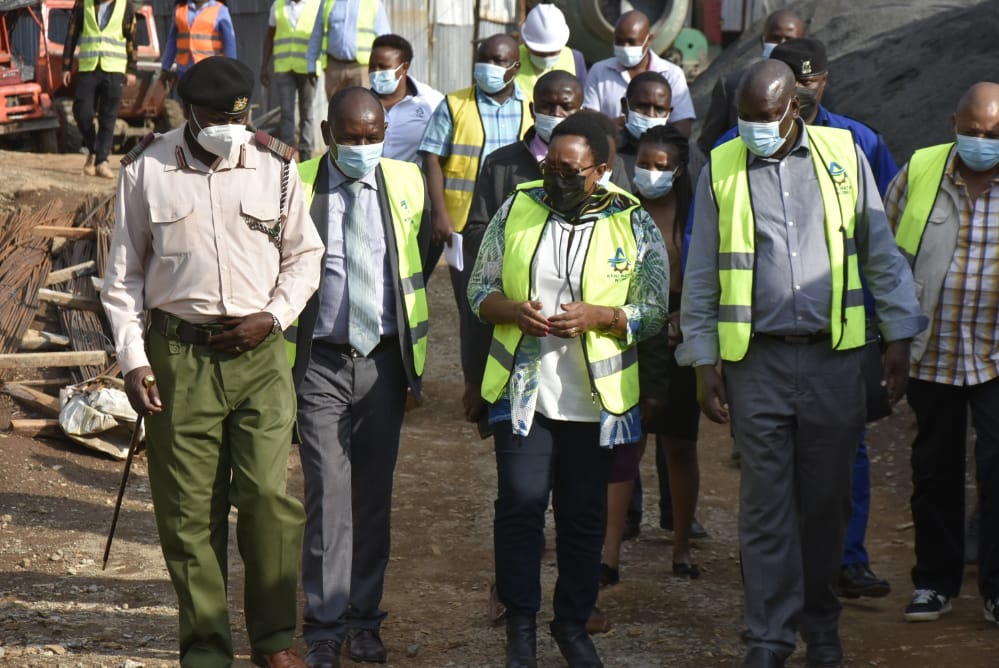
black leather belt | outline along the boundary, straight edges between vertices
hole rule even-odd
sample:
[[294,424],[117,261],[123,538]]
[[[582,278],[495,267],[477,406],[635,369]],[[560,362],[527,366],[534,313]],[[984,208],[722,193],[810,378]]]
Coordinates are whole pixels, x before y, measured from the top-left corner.
[[219,323],[211,323],[197,324],[191,323],[159,309],[153,309],[150,313],[150,327],[167,338],[177,340],[183,343],[197,345],[207,345],[209,337],[225,331],[226,327]]
[[765,338],[790,344],[813,344],[823,342],[829,342],[832,335],[828,332],[820,332],[808,334],[796,335],[784,335],[756,332],[753,336],[758,337]]
[[[354,358],[365,357],[351,345],[348,343],[336,343],[321,339],[316,339],[313,344],[320,344],[335,352]],[[394,334],[381,337],[379,343],[368,353],[367,357],[370,357],[395,341],[397,341],[397,335]]]

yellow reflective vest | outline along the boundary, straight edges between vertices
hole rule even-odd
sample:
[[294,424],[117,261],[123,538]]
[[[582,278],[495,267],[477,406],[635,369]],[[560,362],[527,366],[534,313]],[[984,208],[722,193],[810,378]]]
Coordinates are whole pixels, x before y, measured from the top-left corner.
[[[448,212],[456,231],[461,231],[466,224],[485,146],[485,132],[477,101],[475,86],[446,95],[445,99],[452,122],[453,133],[451,153],[441,163],[444,180],[445,201]],[[521,125],[518,138],[522,138],[533,123],[526,95],[521,101]]]
[[300,0],[303,4],[303,8],[294,28],[289,22],[286,10],[286,0],[275,0],[275,29],[273,46],[274,72],[293,72],[306,75],[309,71],[307,56],[309,42],[318,13],[321,0]]
[[108,73],[125,73],[127,65],[127,53],[126,40],[122,30],[126,4],[130,0],[115,0],[111,15],[103,31],[99,26],[93,0],[84,0],[83,6],[84,18],[83,30],[79,40],[78,68],[82,72],[91,72],[99,69]]
[[906,205],[898,224],[896,232],[896,243],[912,268],[914,264],[926,226],[940,190],[940,186],[954,142],[918,149],[909,161]]
[[[357,64],[366,65],[370,62],[371,46],[376,37],[375,26],[378,8],[378,0],[359,0],[359,4],[356,29],[355,50],[355,57]],[[324,0],[322,15],[324,20],[322,50],[323,65],[325,68],[328,42],[329,18],[336,0]]]
[[538,79],[546,72],[556,70],[564,70],[576,76],[575,61],[572,50],[564,46],[556,63],[550,70],[538,71],[530,59],[530,52],[525,45],[521,44],[519,48],[521,65],[515,80],[529,101],[533,101],[533,89]]
[[[415,164],[382,157],[380,164],[386,189],[386,197],[390,205],[398,262],[398,274],[397,289],[401,291],[412,348],[414,369],[417,376],[422,375],[425,365],[428,329],[428,306],[423,277],[423,267],[418,238],[424,211],[425,192],[423,179],[419,167]],[[321,162],[328,157],[323,156],[298,164],[299,175],[306,187],[307,196],[310,204]],[[294,366],[295,350],[294,340],[297,333],[297,322],[286,331],[286,345],[290,363]]]
[[[626,303],[637,257],[637,245],[631,221],[633,211],[639,206],[638,201],[629,195],[631,207],[596,221],[585,257],[582,272],[581,300],[592,304],[617,307]],[[593,394],[600,399],[603,410],[621,416],[637,405],[639,398],[637,348],[606,332],[591,329],[581,338]],[[505,223],[505,247],[501,274],[505,298],[517,301],[530,300],[533,284],[531,265],[551,211],[523,191],[543,186],[540,180],[519,185]],[[495,325],[480,394],[489,403],[497,401],[507,387],[519,345],[524,336],[516,323]]]
[[[831,271],[831,336],[833,348],[839,350],[861,347],[865,342],[865,310],[854,236],[860,176],[853,137],[849,131],[825,127],[807,126],[810,152],[813,161],[824,206],[826,239]],[[720,357],[727,361],[740,361],[747,351],[752,332],[752,302],[754,279],[756,227],[747,173],[748,150],[742,140],[737,137],[711,151],[711,182],[718,210],[720,295],[718,321]]]

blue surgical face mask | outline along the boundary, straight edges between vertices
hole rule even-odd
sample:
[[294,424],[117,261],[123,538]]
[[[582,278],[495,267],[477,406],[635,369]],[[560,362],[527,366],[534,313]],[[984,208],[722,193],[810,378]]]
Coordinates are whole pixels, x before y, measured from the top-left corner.
[[611,181],[612,169],[608,166],[603,175],[598,179],[597,184],[602,187],[607,188]]
[[370,72],[369,77],[371,88],[376,94],[383,96],[393,94],[397,89],[402,77],[397,77],[396,72],[403,66],[401,65],[393,70],[382,70]]
[[957,149],[963,164],[974,171],[983,172],[989,170],[999,163],[999,139],[976,137],[958,134],[956,137]]
[[636,167],[633,180],[633,183],[641,195],[649,199],[656,199],[666,196],[672,189],[674,180],[675,170],[670,170],[664,171],[652,170]]
[[645,44],[638,46],[627,46],[615,44],[613,48],[614,56],[623,67],[628,68],[635,67],[641,62],[645,55],[646,51]]
[[558,117],[541,114],[536,113],[534,126],[538,136],[546,143],[550,142],[552,130],[565,119],[562,117]]
[[629,109],[627,114],[626,127],[628,131],[635,139],[639,139],[649,128],[666,125],[670,115],[662,118],[650,117]]
[[378,164],[382,156],[384,143],[361,145],[347,145],[335,144],[336,156],[331,155],[337,167],[348,177],[354,179],[361,178],[371,173]]
[[769,58],[772,52],[778,45],[777,43],[763,41],[762,57],[766,59]]
[[544,72],[554,67],[559,60],[561,54],[557,54],[553,56],[544,56],[536,55],[532,53],[529,57],[532,64],[538,72]]
[[488,94],[494,94],[504,89],[509,83],[504,79],[509,68],[505,68],[501,66],[488,63],[476,63],[474,66],[474,78],[477,85],[482,91]]
[[740,118],[737,120],[740,137],[750,152],[761,157],[770,157],[781,147],[793,128],[793,124],[789,127],[787,133],[781,136],[780,125],[784,120],[789,112],[790,100],[788,106],[779,120],[771,122],[754,122],[746,121]]

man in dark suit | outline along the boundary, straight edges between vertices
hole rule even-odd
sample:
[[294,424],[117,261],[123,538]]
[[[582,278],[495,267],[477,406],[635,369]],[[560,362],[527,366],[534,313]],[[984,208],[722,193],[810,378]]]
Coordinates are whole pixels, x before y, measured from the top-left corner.
[[354,86],[336,93],[330,101],[328,119],[320,125],[330,152],[299,166],[303,181],[312,195],[310,212],[326,247],[320,287],[301,314],[296,336],[297,347],[293,373],[298,397],[298,413],[307,518],[303,554],[304,636],[309,648],[306,660],[311,668],[337,668],[342,642],[349,641],[351,660],[384,662],[387,654],[380,638],[380,625],[386,614],[380,607],[385,571],[389,557],[392,483],[408,387],[418,397],[426,350],[427,319],[424,268],[429,240],[430,218],[423,177],[416,165],[381,157],[386,124],[380,100],[370,90]]

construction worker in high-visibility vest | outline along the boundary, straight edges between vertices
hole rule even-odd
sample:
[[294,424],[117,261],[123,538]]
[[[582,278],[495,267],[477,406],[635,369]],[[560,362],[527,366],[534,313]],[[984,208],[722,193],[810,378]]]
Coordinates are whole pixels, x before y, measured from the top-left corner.
[[[137,68],[135,54],[135,13],[129,0],[75,0],[64,48],[62,83],[67,87],[71,83],[74,54],[77,44],[81,48],[77,57],[78,71],[74,97],[73,111],[87,155],[83,171],[86,175],[112,179],[116,177],[107,162],[112,149],[114,128],[124,85],[133,85]],[[95,129],[94,121],[95,111],[98,123]]]
[[325,91],[328,99],[339,90],[351,86],[369,87],[368,69],[373,41],[378,36],[391,33],[387,10],[381,0],[322,0],[309,43],[307,58],[310,73],[317,73],[317,65],[325,70]]
[[230,58],[236,58],[236,39],[229,8],[220,0],[178,0],[174,12],[173,20],[163,51],[161,80],[168,85],[180,79],[192,65],[208,57],[216,55],[224,55]]
[[[312,140],[315,133],[314,106],[317,79],[314,71],[310,74],[307,56],[310,37],[322,4],[322,0],[275,0],[271,5],[268,28],[265,35],[259,79],[263,86],[270,87],[273,80],[281,112],[278,137],[287,144],[295,147],[295,111],[297,98],[299,118],[299,138],[297,143],[300,163],[312,158]],[[272,79],[269,66],[272,56],[274,72]]]

